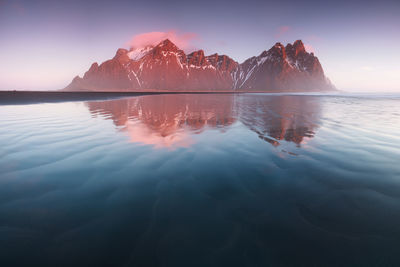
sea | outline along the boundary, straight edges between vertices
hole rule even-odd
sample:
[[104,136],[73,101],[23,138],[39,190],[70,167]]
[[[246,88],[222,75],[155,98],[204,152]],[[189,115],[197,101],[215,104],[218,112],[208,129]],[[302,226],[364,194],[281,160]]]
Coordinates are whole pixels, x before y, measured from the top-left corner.
[[197,94],[149,95],[101,100],[0,106],[0,266],[290,266],[400,266],[400,94],[269,94]]

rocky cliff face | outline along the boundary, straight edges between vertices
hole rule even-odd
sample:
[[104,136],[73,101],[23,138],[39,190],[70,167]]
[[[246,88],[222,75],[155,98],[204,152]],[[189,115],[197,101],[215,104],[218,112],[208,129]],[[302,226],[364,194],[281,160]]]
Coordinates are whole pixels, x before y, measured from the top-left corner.
[[302,42],[298,41],[285,47],[279,43],[267,51],[262,52],[258,57],[253,57],[240,64],[227,56],[215,54],[206,57],[203,50],[195,51],[187,55],[170,41],[167,39],[154,46],[128,50],[120,48],[113,59],[104,62],[100,65],[94,63],[82,78],[76,77],[64,90],[78,91],[82,90],[121,91],[165,90],[170,91],[294,91],[320,91],[334,89],[327,79],[318,60],[313,54],[307,53]]
[[312,53],[307,53],[302,41],[298,40],[293,44],[289,44],[285,47],[280,43],[276,43],[272,48],[267,51],[263,51],[259,56],[251,58],[240,64],[238,68],[233,71],[234,83],[234,88],[247,91],[317,91],[334,90],[333,86],[325,76],[321,65],[317,57]]

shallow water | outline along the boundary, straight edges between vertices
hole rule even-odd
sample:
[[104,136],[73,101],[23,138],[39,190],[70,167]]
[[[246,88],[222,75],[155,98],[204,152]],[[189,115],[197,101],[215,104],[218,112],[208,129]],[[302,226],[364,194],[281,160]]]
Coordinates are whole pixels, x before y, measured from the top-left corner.
[[20,264],[59,266],[295,266],[400,266],[400,97],[395,95],[378,96],[338,95],[270,95],[262,94],[217,94],[144,96],[105,101],[9,106],[0,106],[0,265],[5,266]]

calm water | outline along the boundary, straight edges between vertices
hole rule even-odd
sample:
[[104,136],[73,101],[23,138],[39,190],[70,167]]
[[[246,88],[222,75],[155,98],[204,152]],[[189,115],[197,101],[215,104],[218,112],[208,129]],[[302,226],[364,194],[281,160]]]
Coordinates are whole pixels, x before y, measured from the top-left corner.
[[227,95],[175,95],[145,96],[106,101],[24,105],[0,107],[0,266],[8,266],[20,264],[62,266],[325,266],[400,266],[400,96],[313,96]]

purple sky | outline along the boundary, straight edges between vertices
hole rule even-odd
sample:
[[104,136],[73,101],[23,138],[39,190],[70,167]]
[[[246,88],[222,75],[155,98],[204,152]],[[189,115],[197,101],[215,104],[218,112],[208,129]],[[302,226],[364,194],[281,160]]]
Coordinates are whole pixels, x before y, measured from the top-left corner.
[[339,89],[353,91],[400,91],[400,1],[268,1],[228,1],[204,0],[195,2],[191,1],[92,1],[0,0],[0,90],[47,90],[64,88],[77,75],[82,76],[93,62],[102,62],[113,57],[118,47],[126,47],[135,35],[151,32],[165,32],[174,31],[177,36],[190,36],[186,50],[201,48],[208,54],[216,52],[226,54],[240,62],[269,48],[278,41],[285,43],[300,39],[318,55],[327,75]]

